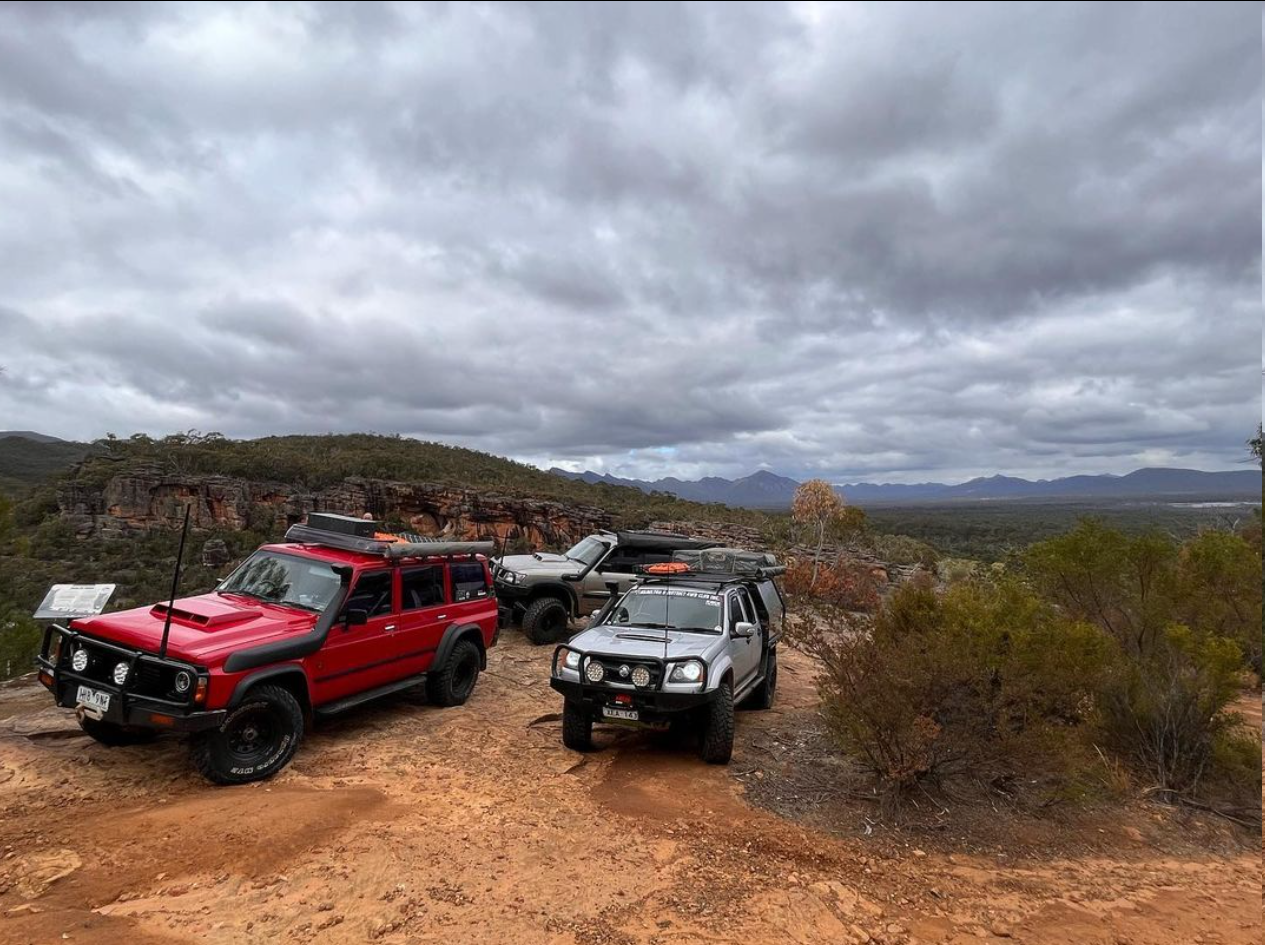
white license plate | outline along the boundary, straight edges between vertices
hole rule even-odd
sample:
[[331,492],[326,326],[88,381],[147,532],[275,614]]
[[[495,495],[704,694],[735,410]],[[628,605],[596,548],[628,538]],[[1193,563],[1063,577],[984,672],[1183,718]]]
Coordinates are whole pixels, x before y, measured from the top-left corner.
[[77,700],[78,704],[104,711],[108,710],[111,696],[109,693],[99,691],[80,685],[77,690]]
[[608,718],[631,721],[639,721],[639,713],[637,710],[608,707],[603,707],[603,716]]

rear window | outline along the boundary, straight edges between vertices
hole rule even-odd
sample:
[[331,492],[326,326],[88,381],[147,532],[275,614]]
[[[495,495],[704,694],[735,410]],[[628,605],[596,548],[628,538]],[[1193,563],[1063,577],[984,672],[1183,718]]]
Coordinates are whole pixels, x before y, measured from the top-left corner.
[[454,601],[460,602],[487,597],[489,593],[486,571],[481,563],[451,564]]
[[402,609],[413,610],[445,603],[443,568],[440,564],[422,567],[410,568],[402,571]]

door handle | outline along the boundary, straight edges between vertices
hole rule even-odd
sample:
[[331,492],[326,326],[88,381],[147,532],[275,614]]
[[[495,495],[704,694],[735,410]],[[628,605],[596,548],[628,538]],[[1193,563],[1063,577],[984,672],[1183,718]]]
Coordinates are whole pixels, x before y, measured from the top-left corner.
[[436,614],[435,619],[439,620],[446,619],[448,615],[446,614]]
[[383,628],[385,632],[392,632],[396,630],[396,625],[392,624],[393,625],[387,625]]

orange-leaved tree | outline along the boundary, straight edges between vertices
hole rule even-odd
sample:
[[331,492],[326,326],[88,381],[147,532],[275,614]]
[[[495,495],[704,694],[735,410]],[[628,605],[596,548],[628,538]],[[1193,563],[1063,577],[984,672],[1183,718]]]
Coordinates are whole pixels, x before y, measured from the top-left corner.
[[828,534],[860,529],[864,517],[860,510],[848,507],[839,493],[826,480],[814,479],[802,483],[797,489],[793,497],[791,511],[793,522],[807,531],[815,546],[811,586],[815,586],[818,575],[821,554]]

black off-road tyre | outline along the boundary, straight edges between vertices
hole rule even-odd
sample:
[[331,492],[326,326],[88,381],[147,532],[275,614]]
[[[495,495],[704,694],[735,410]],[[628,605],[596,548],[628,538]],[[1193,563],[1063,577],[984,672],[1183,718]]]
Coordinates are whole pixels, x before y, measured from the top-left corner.
[[592,715],[588,708],[571,700],[565,700],[562,718],[563,743],[569,749],[580,752],[592,751],[592,732],[593,722]]
[[464,704],[473,692],[479,675],[482,659],[479,647],[473,640],[466,638],[458,641],[449,654],[444,665],[428,674],[426,684],[428,701],[434,705],[452,707]]
[[728,682],[720,684],[716,697],[705,707],[699,743],[699,757],[708,764],[728,764],[732,755],[735,723],[732,689]]
[[539,645],[561,642],[568,637],[569,609],[563,601],[554,597],[542,597],[532,602],[525,611],[522,622],[522,628],[525,636],[532,644]]
[[240,704],[231,710],[219,728],[196,734],[191,743],[191,753],[194,766],[206,779],[219,784],[242,784],[269,778],[286,766],[292,758],[304,734],[304,718],[302,709],[295,696],[281,686],[261,685],[251,689]]
[[157,738],[158,733],[154,730],[125,726],[84,716],[79,719],[80,728],[94,740],[103,745],[110,747],[119,747],[149,743]]
[[762,682],[744,701],[742,708],[756,710],[766,710],[771,708],[775,702],[777,679],[777,652],[775,647],[768,654],[765,676]]

